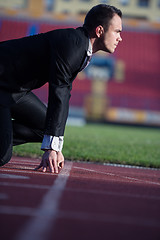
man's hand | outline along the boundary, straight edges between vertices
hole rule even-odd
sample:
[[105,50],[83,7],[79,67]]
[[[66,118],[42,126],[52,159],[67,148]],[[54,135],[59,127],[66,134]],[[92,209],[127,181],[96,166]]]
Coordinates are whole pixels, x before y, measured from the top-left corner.
[[64,158],[62,153],[60,152],[57,153],[56,151],[52,150],[49,150],[45,151],[45,152],[42,157],[42,160],[40,164],[37,168],[34,169],[37,170],[42,167],[42,171],[45,172],[46,172],[48,166],[50,170],[50,172],[54,173],[58,173],[58,168],[63,168],[64,164]]

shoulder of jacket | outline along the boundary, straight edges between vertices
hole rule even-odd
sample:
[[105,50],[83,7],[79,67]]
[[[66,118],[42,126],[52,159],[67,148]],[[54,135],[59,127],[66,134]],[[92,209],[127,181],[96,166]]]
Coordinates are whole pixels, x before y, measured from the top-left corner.
[[54,37],[55,35],[58,38],[60,38],[65,37],[63,38],[68,39],[72,38],[73,40],[76,39],[81,39],[83,41],[87,41],[88,39],[88,37],[83,28],[84,27],[80,27],[76,28],[65,28],[57,29],[50,31],[46,33],[44,33],[44,35]]

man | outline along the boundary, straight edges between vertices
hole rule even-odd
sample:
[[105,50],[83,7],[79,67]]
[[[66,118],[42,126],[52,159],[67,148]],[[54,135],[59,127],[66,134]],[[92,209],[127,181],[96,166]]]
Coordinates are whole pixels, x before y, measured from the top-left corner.
[[[58,174],[58,170],[64,166],[64,158],[62,152],[64,131],[68,114],[70,94],[72,87],[72,83],[78,73],[87,65],[92,54],[100,50],[111,53],[114,52],[119,42],[122,41],[120,34],[122,30],[122,22],[121,20],[122,14],[120,10],[112,6],[101,4],[92,8],[86,16],[83,27],[75,29],[60,29],[37,35],[14,40],[7,41],[0,43],[0,164],[1,166],[8,162],[12,155],[12,146],[28,142],[42,142],[41,149],[45,151],[43,155],[41,163],[36,169],[42,168],[44,173],[49,166],[50,171]],[[44,85],[47,82],[49,82],[49,96],[47,109],[44,105],[31,91]]]

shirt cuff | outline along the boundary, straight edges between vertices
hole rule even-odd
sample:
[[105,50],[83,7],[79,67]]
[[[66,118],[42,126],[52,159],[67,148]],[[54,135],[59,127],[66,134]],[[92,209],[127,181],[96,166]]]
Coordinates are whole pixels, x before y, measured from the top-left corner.
[[63,146],[64,138],[63,136],[55,137],[57,136],[44,135],[44,136],[41,147],[42,150],[47,150],[51,149],[56,151],[59,152],[57,151],[62,151]]

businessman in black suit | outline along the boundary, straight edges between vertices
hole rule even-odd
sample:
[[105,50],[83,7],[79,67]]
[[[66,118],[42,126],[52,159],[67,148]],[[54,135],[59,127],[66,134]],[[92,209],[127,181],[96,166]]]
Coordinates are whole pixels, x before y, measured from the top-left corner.
[[[86,16],[83,26],[75,29],[60,29],[37,35],[14,40],[5,41],[0,43],[0,167],[8,162],[12,155],[12,146],[28,142],[42,142],[41,148],[44,152],[41,163],[36,169],[42,168],[44,172],[49,168],[51,172],[58,173],[59,168],[62,168],[64,164],[64,158],[62,152],[64,131],[68,114],[70,94],[72,87],[72,82],[80,71],[86,67],[93,53],[101,50],[106,52],[113,53],[119,42],[122,40],[120,34],[122,30],[122,24],[121,20],[122,14],[120,10],[112,6],[101,4],[92,8]],[[48,108],[43,104],[31,91],[44,85],[47,81],[49,84],[49,91]]]

